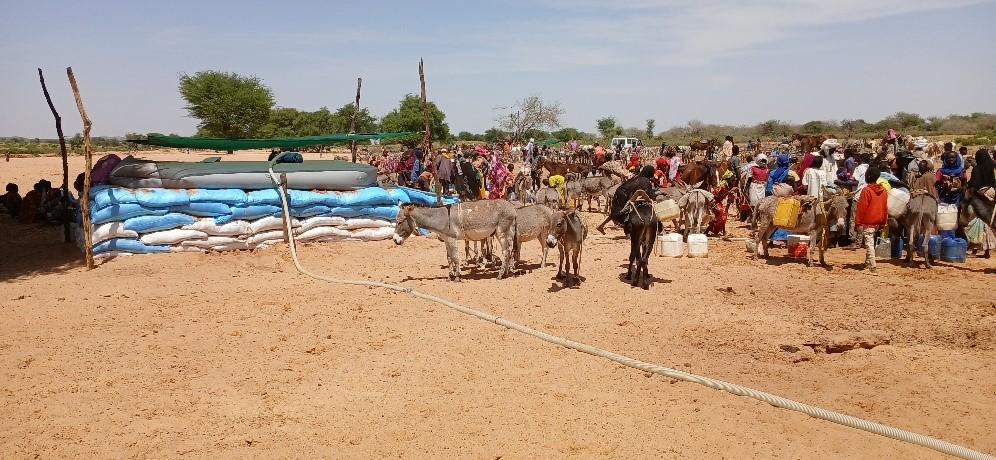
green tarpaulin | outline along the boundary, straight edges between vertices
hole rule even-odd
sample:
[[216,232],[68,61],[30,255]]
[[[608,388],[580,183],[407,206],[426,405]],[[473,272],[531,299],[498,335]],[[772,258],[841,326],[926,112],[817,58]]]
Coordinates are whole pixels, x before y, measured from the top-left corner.
[[130,141],[141,144],[177,148],[187,148],[226,151],[231,150],[240,150],[278,148],[287,149],[316,145],[339,144],[355,141],[365,141],[373,139],[391,139],[419,135],[419,132],[392,132],[388,133],[340,134],[285,138],[257,139],[242,139],[208,138],[155,135],[150,135],[145,139]]
[[546,146],[550,146],[558,144],[563,143],[563,141],[556,139],[550,139],[543,141],[540,145]]

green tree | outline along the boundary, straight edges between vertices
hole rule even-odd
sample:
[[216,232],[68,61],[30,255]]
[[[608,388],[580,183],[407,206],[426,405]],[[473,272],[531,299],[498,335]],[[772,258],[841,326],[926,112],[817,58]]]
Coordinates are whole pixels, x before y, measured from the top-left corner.
[[[355,110],[355,104],[349,103],[337,109],[332,115],[333,119],[333,127],[331,133],[349,133],[350,121]],[[355,133],[368,133],[375,132],[378,130],[376,117],[372,116],[367,108],[361,108],[357,115],[355,129]]]
[[238,138],[254,137],[268,121],[274,102],[271,90],[256,77],[247,77],[236,74],[216,71],[201,71],[193,75],[181,74],[179,78],[179,92],[187,103],[186,108],[190,116],[199,120],[198,135],[203,136]]
[[653,139],[655,136],[655,131],[656,123],[655,119],[647,119],[646,122],[646,137],[649,139]]
[[564,128],[559,130],[558,130],[551,133],[551,136],[561,141],[565,142],[569,141],[573,139],[578,141],[584,134],[574,128]]
[[608,116],[600,119],[596,120],[596,125],[601,137],[607,139],[617,135],[622,132],[622,128],[618,126],[615,117]]
[[832,131],[831,127],[828,123],[821,121],[811,121],[802,125],[800,129],[803,133],[812,134],[817,134],[828,133]]
[[[407,94],[401,100],[398,107],[384,116],[381,122],[381,129],[386,132],[424,131],[424,119],[420,98],[411,94]],[[431,131],[433,140],[445,141],[450,138],[449,128],[445,121],[445,115],[431,100],[428,104]],[[400,139],[401,143],[410,147],[418,144],[423,138],[419,135]]]
[[497,128],[490,128],[484,132],[483,137],[485,141],[490,143],[505,139],[507,137],[507,133]]
[[457,134],[457,139],[463,141],[475,141],[482,140],[483,137],[481,135],[477,135],[467,131],[462,131]]

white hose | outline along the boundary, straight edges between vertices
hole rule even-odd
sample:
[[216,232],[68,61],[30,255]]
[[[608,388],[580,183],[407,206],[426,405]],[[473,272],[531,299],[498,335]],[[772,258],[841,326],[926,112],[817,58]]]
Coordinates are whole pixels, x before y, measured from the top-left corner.
[[[607,359],[632,368],[706,386],[713,389],[725,391],[740,396],[747,396],[781,408],[801,412],[810,416],[902,441],[930,448],[943,453],[969,460],[996,460],[994,456],[925,435],[846,415],[746,387],[631,358],[596,347],[557,336],[516,323],[506,319],[403,286],[373,281],[332,278],[310,272],[302,266],[297,256],[295,240],[289,218],[285,218],[284,222],[293,263],[299,272],[312,278],[332,283],[382,288],[410,294],[415,297],[445,305],[462,313],[476,317],[548,342]],[[290,216],[286,192],[279,184],[277,177],[273,171],[271,162],[269,169],[270,176],[280,193],[284,216]]]

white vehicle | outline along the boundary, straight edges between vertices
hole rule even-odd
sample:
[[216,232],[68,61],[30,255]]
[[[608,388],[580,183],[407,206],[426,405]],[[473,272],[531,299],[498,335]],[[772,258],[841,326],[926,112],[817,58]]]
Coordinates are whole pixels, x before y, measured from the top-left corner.
[[612,139],[610,144],[613,149],[620,150],[625,150],[628,148],[634,148],[638,146],[642,145],[640,139],[636,138],[630,138],[618,137]]

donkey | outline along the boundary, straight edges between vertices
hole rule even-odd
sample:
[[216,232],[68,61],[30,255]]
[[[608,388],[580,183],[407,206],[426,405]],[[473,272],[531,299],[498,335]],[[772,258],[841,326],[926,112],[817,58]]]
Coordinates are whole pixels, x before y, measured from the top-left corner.
[[449,275],[451,281],[460,281],[459,240],[480,241],[495,236],[502,250],[502,261],[498,276],[503,279],[512,269],[512,254],[514,246],[516,219],[516,211],[514,205],[506,200],[481,200],[483,201],[463,202],[443,207],[418,207],[399,203],[400,209],[397,219],[393,241],[400,246],[417,228],[424,228],[432,232],[445,243],[450,270]]
[[938,201],[931,194],[922,193],[911,198],[907,205],[904,217],[907,225],[909,242],[907,250],[906,264],[912,267],[913,263],[915,242],[922,237],[921,252],[924,256],[926,268],[932,268],[928,250],[928,239],[936,224]]
[[653,209],[653,201],[644,190],[636,190],[626,204],[624,222],[631,240],[631,247],[627,274],[625,279],[631,281],[631,286],[638,286],[644,289],[649,289],[649,259],[656,238],[659,222]]
[[[835,222],[838,228],[844,228],[850,196],[850,192],[837,193],[825,188],[822,201],[813,199],[810,206],[804,209],[795,228],[787,229],[790,233],[805,233],[810,235],[810,245],[807,254],[807,266],[813,266],[813,250],[818,244],[819,248],[819,260],[821,265],[826,266],[824,254],[827,247],[829,230],[831,223]],[[764,259],[768,257],[768,239],[777,228],[772,222],[779,197],[769,196],[759,202],[754,218],[754,224],[758,228],[754,253],[755,258],[760,258],[763,252]]]
[[684,222],[684,232],[686,239],[689,233],[702,233],[708,224],[712,217],[710,209],[715,197],[711,193],[705,190],[697,188],[690,188],[686,193],[679,198],[676,202],[681,211]]
[[591,201],[594,197],[597,203],[601,198],[605,198],[605,205],[603,208],[607,214],[610,199],[612,195],[607,195],[607,190],[617,183],[611,177],[603,176],[594,176],[581,179],[580,184],[583,196],[586,198],[588,210],[592,210]]
[[542,187],[535,192],[534,203],[556,209],[561,209],[563,200],[559,192],[555,188],[549,187]]
[[[559,213],[553,231],[553,235],[556,240],[559,253],[559,261],[557,279],[565,279],[565,286],[574,283],[580,283],[579,270],[580,260],[583,248],[583,243],[587,236],[587,227],[575,208],[567,211]],[[573,277],[570,273],[573,265]]]
[[547,206],[539,204],[520,207],[516,209],[515,241],[513,262],[517,263],[521,261],[520,253],[522,243],[531,240],[536,240],[540,242],[542,251],[541,268],[545,267],[549,248],[556,247],[557,241],[551,232],[558,214]]

